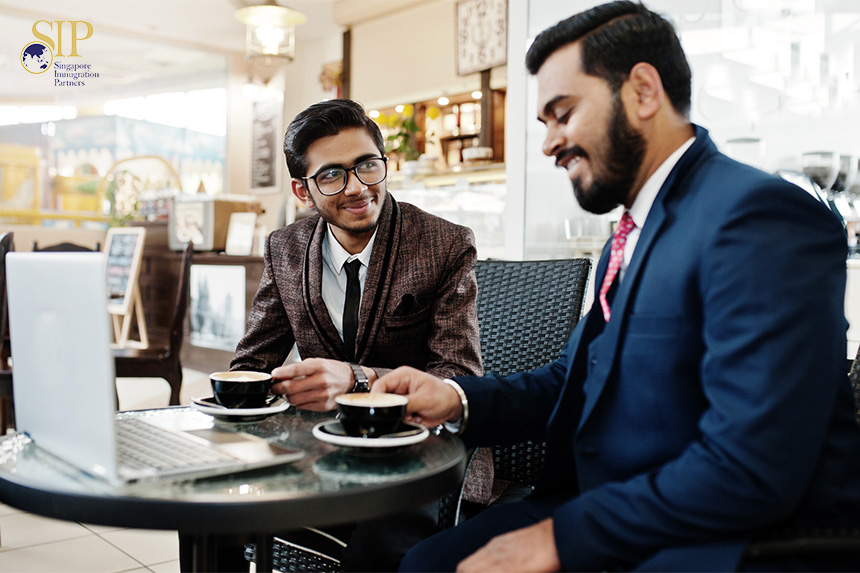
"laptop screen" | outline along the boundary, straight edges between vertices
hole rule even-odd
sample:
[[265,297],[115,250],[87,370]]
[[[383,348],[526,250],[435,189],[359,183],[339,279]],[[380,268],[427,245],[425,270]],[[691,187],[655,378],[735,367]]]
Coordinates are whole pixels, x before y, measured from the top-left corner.
[[113,424],[115,393],[114,364],[110,348],[112,337],[107,302],[104,254],[96,252],[88,253],[50,252],[27,253],[11,252],[6,258],[11,347],[14,377],[14,398],[17,430],[26,433],[47,451],[87,471],[110,478],[116,474],[116,463]]

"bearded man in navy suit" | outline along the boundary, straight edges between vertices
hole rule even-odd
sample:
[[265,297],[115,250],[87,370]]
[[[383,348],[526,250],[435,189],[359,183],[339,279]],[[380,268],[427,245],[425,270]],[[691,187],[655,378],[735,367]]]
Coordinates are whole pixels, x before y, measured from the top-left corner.
[[673,25],[637,2],[603,4],[556,24],[538,36],[528,52],[527,67],[538,79],[538,118],[547,128],[542,150],[567,172],[580,205],[599,214],[623,204],[622,225],[626,238],[609,241],[596,269],[594,304],[555,362],[527,374],[453,377],[457,387],[415,369],[401,368],[377,380],[372,389],[409,395],[409,416],[427,425],[458,424],[467,446],[547,439],[546,462],[536,491],[524,501],[493,506],[478,516],[417,545],[402,562],[401,570],[526,571],[579,570],[730,570],[763,566],[815,568],[816,562],[751,563],[742,554],[753,537],[780,526],[810,523],[856,525],[860,519],[860,441],[845,370],[846,324],[844,313],[846,238],[836,216],[806,192],[785,181],[729,159],[717,150],[706,130],[689,122],[691,73]]

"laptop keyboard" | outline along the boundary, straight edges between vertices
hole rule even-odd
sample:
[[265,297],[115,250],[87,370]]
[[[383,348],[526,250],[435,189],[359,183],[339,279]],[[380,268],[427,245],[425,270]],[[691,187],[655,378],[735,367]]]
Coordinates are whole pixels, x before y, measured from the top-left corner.
[[181,435],[157,427],[138,419],[126,418],[116,421],[115,428],[119,463],[130,467],[140,469],[155,468],[159,470],[193,467],[205,464],[234,461],[234,458],[214,448],[196,442]]

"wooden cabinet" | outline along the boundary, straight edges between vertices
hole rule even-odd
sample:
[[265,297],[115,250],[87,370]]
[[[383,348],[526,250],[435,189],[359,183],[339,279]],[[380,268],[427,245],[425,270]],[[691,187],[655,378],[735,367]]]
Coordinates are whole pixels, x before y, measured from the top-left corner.
[[[150,240],[152,233],[148,232],[141,263],[139,283],[151,346],[166,346],[177,292],[181,257],[181,253],[172,251],[155,236]],[[263,272],[263,258],[254,256],[240,257],[208,252],[204,253],[194,252],[192,265],[238,265],[245,268],[245,317],[246,321]],[[233,356],[232,351],[198,347],[191,344],[190,317],[186,316],[181,359],[183,366],[206,372],[210,372],[227,369]]]

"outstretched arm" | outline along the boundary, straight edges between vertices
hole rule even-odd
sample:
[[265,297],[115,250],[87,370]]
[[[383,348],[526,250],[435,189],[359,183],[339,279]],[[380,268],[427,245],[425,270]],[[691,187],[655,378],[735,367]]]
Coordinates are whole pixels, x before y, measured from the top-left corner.
[[460,396],[455,389],[438,378],[410,367],[400,367],[383,376],[373,384],[371,392],[385,392],[405,395],[409,400],[407,407],[407,420],[422,424],[428,427],[433,427],[444,423],[458,420],[463,412]]

